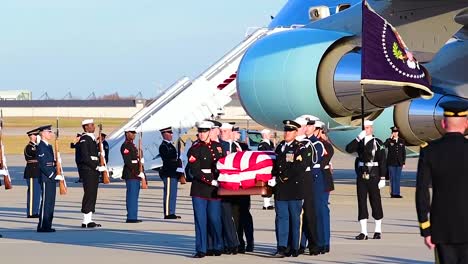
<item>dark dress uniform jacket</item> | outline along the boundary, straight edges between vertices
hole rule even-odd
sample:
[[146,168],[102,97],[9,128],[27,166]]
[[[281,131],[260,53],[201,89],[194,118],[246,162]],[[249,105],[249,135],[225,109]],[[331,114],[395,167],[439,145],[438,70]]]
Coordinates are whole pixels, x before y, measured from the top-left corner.
[[190,195],[196,197],[210,199],[218,198],[217,193],[217,187],[211,185],[213,180],[218,178],[219,174],[216,168],[216,163],[223,155],[223,150],[220,143],[212,141],[210,143],[198,142],[190,148],[187,155],[191,172],[194,178],[193,179],[191,187]]
[[99,166],[99,153],[98,146],[95,140],[88,135],[85,134],[80,138],[78,152],[79,150],[79,158],[78,167],[80,170],[84,170],[96,172],[95,174],[99,176],[99,172],[95,169]]
[[159,153],[163,162],[163,165],[159,173],[161,177],[170,177],[177,178],[178,176],[177,169],[179,166],[177,150],[173,144],[168,142],[164,140],[161,144],[159,148]]
[[[310,166],[307,161],[307,149],[301,143],[294,139],[288,146],[284,140],[278,145],[275,151],[277,157],[274,163],[274,167],[272,173],[276,178],[275,199],[280,201],[287,200],[300,200],[304,199],[304,181],[305,171],[308,166]],[[283,151],[282,149],[284,144],[286,145]]]
[[263,141],[259,143],[258,148],[259,151],[274,151],[274,147],[272,142],[268,143],[264,141]]
[[[416,205],[418,218],[421,227],[421,236],[432,236],[432,242],[447,244],[468,243],[468,159],[468,140],[460,133],[446,133],[442,138],[433,141],[426,147],[421,149],[418,165],[416,188]],[[432,204],[430,198],[429,187],[432,182]],[[430,214],[430,224],[428,221],[428,214]]]
[[33,142],[29,142],[26,146],[24,150],[24,156],[27,163],[24,172],[24,179],[37,178],[39,178],[40,174],[40,170],[39,165],[37,158],[37,146]]
[[357,169],[358,175],[362,175],[365,171],[372,177],[385,177],[387,172],[385,152],[383,148],[383,144],[381,140],[374,137],[367,142],[367,144],[364,144],[364,139],[360,140],[355,139],[346,146],[346,151],[349,153],[357,152],[358,154],[357,162],[355,163],[362,162],[366,163],[371,162],[378,162],[378,166],[371,166],[373,167],[366,166],[358,167]]
[[330,165],[331,160],[334,154],[334,149],[332,145],[332,144],[327,141],[321,141],[324,146],[326,153],[320,163],[320,165],[324,175],[325,190],[323,191],[329,192],[334,190],[334,183]]
[[397,142],[397,140],[388,138],[385,142],[384,144],[387,149],[388,149],[387,160],[387,166],[393,166],[400,167],[404,165],[405,165],[406,155],[406,147],[404,139],[400,138],[399,137]]
[[123,170],[122,179],[140,179],[142,178],[138,177],[139,173],[139,165],[138,150],[133,142],[133,141],[126,140],[122,145],[120,151],[122,155],[124,162],[124,166]]
[[105,159],[107,165],[108,162],[109,154],[109,143],[105,140],[102,142],[105,155]]
[[51,178],[56,175],[55,159],[53,150],[51,145],[47,144],[43,141],[42,141],[38,144],[37,149],[38,159],[40,167],[41,176],[53,179]]

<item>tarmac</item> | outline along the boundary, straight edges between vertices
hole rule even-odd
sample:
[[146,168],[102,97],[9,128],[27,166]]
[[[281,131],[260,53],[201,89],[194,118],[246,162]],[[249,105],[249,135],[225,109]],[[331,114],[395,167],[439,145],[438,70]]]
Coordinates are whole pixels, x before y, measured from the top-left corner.
[[[183,219],[177,220],[164,220],[162,204],[162,183],[156,173],[149,173],[149,189],[140,191],[140,200],[139,217],[144,222],[136,224],[125,224],[126,215],[125,202],[125,186],[122,181],[116,180],[110,184],[100,186],[94,220],[104,226],[100,229],[85,230],[80,227],[82,218],[80,211],[83,192],[81,184],[75,183],[77,174],[72,155],[62,157],[68,184],[68,194],[62,196],[57,193],[57,199],[53,223],[56,233],[36,233],[37,219],[26,219],[26,186],[22,176],[24,165],[23,156],[8,156],[9,168],[12,176],[14,188],[6,192],[2,186],[0,192],[0,232],[3,236],[0,240],[0,255],[1,263],[59,263],[63,264],[104,263],[237,263],[363,263],[367,264],[376,263],[414,264],[433,263],[433,253],[425,247],[419,233],[414,202],[414,181],[417,159],[409,159],[402,178],[402,191],[403,199],[390,199],[388,185],[382,192],[384,212],[382,240],[355,241],[354,237],[359,233],[359,224],[357,220],[357,205],[353,165],[354,157],[338,153],[333,159],[336,190],[331,193],[330,203],[332,236],[330,253],[318,256],[302,255],[296,258],[271,259],[276,247],[274,225],[275,211],[262,210],[262,198],[258,196],[252,197],[251,212],[254,218],[255,234],[255,249],[253,253],[191,259],[194,252],[194,230],[191,200],[189,196],[190,184],[179,185],[177,212]],[[368,228],[372,237],[374,226],[371,218]]]

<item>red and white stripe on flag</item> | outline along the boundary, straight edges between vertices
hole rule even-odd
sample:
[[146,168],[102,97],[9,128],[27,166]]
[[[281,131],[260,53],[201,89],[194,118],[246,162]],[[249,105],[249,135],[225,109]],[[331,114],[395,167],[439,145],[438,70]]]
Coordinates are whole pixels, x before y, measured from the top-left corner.
[[268,151],[244,151],[230,154],[225,157],[220,159],[217,164],[217,168],[220,173],[218,181],[221,188],[232,190],[237,190],[241,188],[247,189],[255,186],[257,181],[261,181],[266,182],[272,178],[271,172],[273,167],[273,162],[276,156],[274,152]]

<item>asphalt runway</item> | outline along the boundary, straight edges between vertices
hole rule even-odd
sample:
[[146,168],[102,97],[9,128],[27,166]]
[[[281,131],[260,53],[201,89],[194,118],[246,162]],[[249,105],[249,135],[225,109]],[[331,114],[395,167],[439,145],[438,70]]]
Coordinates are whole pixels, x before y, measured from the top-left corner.
[[[66,196],[60,196],[57,191],[57,198],[53,227],[57,229],[57,233],[36,233],[37,219],[26,219],[26,187],[21,175],[25,165],[22,156],[9,156],[8,161],[13,179],[14,189],[6,191],[1,186],[0,195],[0,233],[5,237],[0,239],[0,255],[1,263],[59,263],[63,264],[104,263],[293,263],[379,263],[412,264],[433,263],[433,252],[426,249],[420,236],[416,216],[414,202],[414,179],[417,159],[410,159],[407,166],[404,170],[402,191],[403,199],[390,199],[388,186],[382,190],[384,213],[382,240],[355,241],[353,237],[359,233],[359,225],[357,221],[357,203],[355,195],[354,173],[352,168],[354,157],[343,154],[337,154],[334,159],[336,190],[331,194],[330,205],[332,224],[332,235],[331,252],[325,255],[315,256],[303,255],[296,258],[275,259],[270,257],[276,247],[274,228],[274,211],[263,211],[261,197],[253,197],[251,212],[254,218],[255,234],[255,251],[250,254],[233,256],[209,257],[198,260],[190,258],[194,251],[194,230],[191,200],[188,195],[190,184],[179,186],[177,214],[182,216],[182,220],[164,220],[162,209],[162,183],[157,175],[149,173],[150,189],[141,191],[140,198],[139,218],[145,222],[137,224],[126,224],[125,195],[125,184],[120,181],[114,181],[110,185],[100,186],[94,220],[104,226],[96,230],[84,230],[80,228],[82,217],[80,211],[83,192],[81,185],[73,182],[78,178],[72,155],[64,155],[63,160],[69,188]],[[371,219],[368,228],[371,236],[375,227]]]

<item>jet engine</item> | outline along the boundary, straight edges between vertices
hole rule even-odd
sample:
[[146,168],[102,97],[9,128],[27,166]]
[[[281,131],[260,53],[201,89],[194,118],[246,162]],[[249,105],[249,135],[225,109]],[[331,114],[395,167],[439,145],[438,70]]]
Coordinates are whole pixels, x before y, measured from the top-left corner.
[[[342,117],[359,119],[361,112],[360,100],[361,90],[360,80],[361,68],[360,39],[347,33],[317,29],[310,29],[303,28],[273,34],[265,37],[256,42],[245,54],[239,66],[237,77],[237,91],[244,108],[250,116],[258,122],[266,126],[273,127],[280,126],[283,119],[293,118],[303,114],[313,114],[324,120],[342,120]],[[410,99],[429,95],[424,91],[416,88],[378,85],[370,86],[366,85],[364,90],[365,100],[364,109],[366,115],[374,114],[387,107]]]

